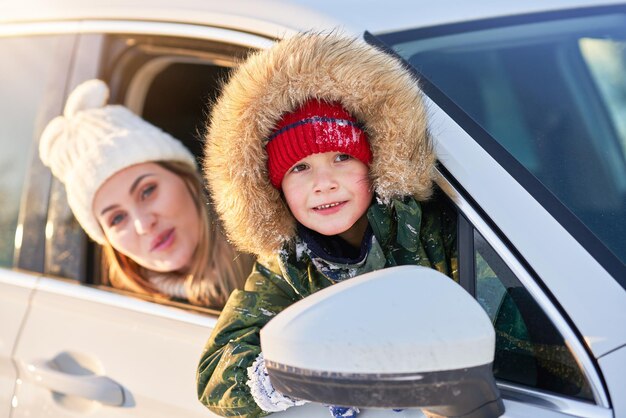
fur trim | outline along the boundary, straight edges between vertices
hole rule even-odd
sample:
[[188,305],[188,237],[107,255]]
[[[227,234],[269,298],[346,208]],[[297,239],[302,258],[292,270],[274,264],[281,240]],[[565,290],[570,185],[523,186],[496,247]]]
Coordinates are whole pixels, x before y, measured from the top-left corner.
[[207,132],[204,170],[217,210],[233,243],[243,250],[264,257],[270,256],[295,235],[295,221],[280,194],[270,183],[267,167],[267,155],[264,148],[266,140],[283,113],[293,111],[311,97],[341,104],[365,125],[373,155],[370,173],[376,195],[384,201],[400,196],[413,195],[420,201],[430,196],[435,157],[427,129],[426,115],[418,83],[397,59],[361,41],[333,33],[303,33],[277,43],[269,49],[252,54],[232,75],[212,111]]

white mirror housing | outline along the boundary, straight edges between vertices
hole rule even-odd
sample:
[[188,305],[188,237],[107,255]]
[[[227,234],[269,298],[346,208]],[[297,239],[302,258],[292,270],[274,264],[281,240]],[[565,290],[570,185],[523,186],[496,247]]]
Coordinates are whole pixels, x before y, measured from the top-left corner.
[[274,318],[261,330],[261,345],[270,378],[276,389],[292,397],[334,405],[383,408],[424,408],[436,415],[475,418],[500,416],[504,409],[492,372],[495,344],[495,332],[487,315],[477,302],[459,285],[436,270],[415,266],[400,266],[381,270],[359,276],[322,290],[289,307]]

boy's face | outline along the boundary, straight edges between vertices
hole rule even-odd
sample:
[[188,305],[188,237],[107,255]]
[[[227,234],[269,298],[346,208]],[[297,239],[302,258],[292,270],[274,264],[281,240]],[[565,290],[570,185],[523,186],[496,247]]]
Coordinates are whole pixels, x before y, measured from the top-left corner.
[[[359,160],[338,152],[327,152],[325,153],[313,154],[301,160],[292,167],[285,175],[282,182],[282,189],[289,208],[296,219],[302,224],[310,229],[327,236],[338,235],[352,243],[354,235],[354,228],[364,229],[362,220],[371,202],[373,194],[367,166]],[[362,232],[358,239],[362,238]]]

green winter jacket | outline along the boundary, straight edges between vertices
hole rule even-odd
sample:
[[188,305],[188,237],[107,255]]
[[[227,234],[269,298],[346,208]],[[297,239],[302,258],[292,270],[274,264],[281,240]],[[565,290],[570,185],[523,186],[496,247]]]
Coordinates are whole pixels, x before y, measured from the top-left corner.
[[[271,263],[264,265],[257,263],[246,283],[245,290],[234,292],[225,306],[201,356],[197,375],[198,397],[211,411],[223,416],[256,417],[266,415],[256,404],[249,392],[247,370],[260,353],[260,329],[274,316],[290,305],[317,291],[336,283],[316,268],[307,252],[296,250],[296,244],[284,248]],[[368,211],[367,216],[375,238],[374,243],[362,265],[349,273],[350,277],[370,271],[392,266],[409,264],[427,266],[434,268],[458,281],[456,250],[456,222],[450,207],[445,207],[443,202],[433,201],[421,204],[412,198],[394,200],[388,205],[373,202]]]

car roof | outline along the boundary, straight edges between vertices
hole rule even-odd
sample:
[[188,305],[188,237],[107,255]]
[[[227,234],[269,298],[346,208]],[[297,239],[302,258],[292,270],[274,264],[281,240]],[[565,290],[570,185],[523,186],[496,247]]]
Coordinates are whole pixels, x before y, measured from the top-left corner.
[[414,28],[501,16],[603,5],[624,4],[624,0],[532,0],[516,1],[488,0],[476,1],[454,0],[227,0],[56,0],[0,0],[0,23],[5,23],[99,19],[158,21],[201,24],[250,31],[272,37],[280,37],[292,31],[333,28],[338,27],[348,32],[360,33],[367,30],[373,33],[383,33]]

